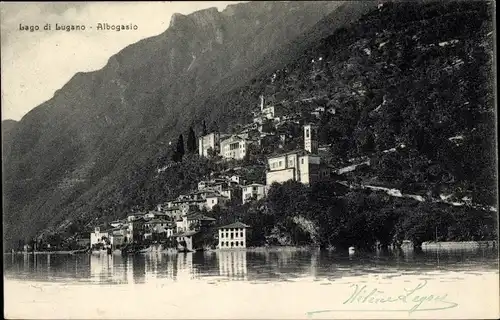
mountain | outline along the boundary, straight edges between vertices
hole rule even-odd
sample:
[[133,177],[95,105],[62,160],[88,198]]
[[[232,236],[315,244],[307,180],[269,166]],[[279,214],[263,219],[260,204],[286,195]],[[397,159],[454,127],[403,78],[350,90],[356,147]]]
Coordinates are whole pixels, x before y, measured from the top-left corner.
[[[75,217],[84,217],[89,219],[106,208],[115,199],[120,199],[125,185],[129,183],[129,172],[169,153],[168,142],[186,130],[191,123],[197,124],[205,117],[227,111],[215,106],[207,108],[203,102],[247,83],[260,72],[273,69],[276,64],[292,60],[309,38],[312,42],[319,33],[315,26],[324,17],[339,10],[338,19],[334,25],[328,25],[332,30],[354,20],[375,5],[324,1],[320,2],[254,2],[231,5],[221,12],[211,8],[186,15],[174,14],[168,29],[160,35],[139,41],[111,57],[105,67],[97,71],[77,74],[48,100],[25,115],[3,140],[4,186],[4,232],[6,241],[15,242],[21,237],[30,238],[41,230],[66,224]],[[348,18],[342,18],[346,12],[353,12]]]
[[1,126],[2,124],[2,134],[5,134],[12,130],[17,124],[18,122],[14,120],[8,119],[7,120],[3,120]]

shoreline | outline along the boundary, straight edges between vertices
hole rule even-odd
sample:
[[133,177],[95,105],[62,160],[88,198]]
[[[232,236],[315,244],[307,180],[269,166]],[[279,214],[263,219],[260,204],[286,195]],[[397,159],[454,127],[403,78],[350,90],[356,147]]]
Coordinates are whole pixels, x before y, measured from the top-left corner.
[[77,254],[87,254],[87,252],[82,252],[82,250],[73,250],[69,251],[45,251],[25,252],[20,251],[14,252],[8,252],[3,254],[5,254],[27,255],[34,254],[64,254],[68,255]]
[[498,244],[496,240],[490,240],[488,241],[451,241],[433,242],[427,241],[429,242],[423,242],[421,246],[422,249],[468,249],[491,248],[496,248]]
[[[329,249],[322,249],[318,246],[283,246],[276,245],[272,246],[260,246],[241,248],[230,248],[218,249],[220,248],[202,250],[205,252],[233,252],[237,251],[256,252],[301,252],[324,251],[332,251]],[[485,241],[457,241],[423,242],[421,246],[422,250],[429,249],[476,249],[497,248],[498,244],[497,240],[489,240]],[[85,250],[72,250],[68,251],[61,250],[59,251],[46,251],[24,252],[20,251],[14,252],[7,252],[3,255],[10,254],[22,255],[37,254],[58,254],[62,255],[85,254],[91,254],[91,252],[85,252]],[[142,254],[147,253],[164,253],[169,254],[178,253],[176,249],[168,248],[160,250],[152,249],[142,252],[137,252]],[[339,250],[343,252],[348,250]]]

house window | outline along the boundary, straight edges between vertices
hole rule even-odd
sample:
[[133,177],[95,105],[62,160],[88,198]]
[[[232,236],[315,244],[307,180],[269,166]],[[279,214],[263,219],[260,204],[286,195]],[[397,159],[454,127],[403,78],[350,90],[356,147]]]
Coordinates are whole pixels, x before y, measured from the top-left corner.
[[304,164],[304,159],[302,157],[301,162],[301,164]]
[[224,238],[224,233],[221,233],[221,238]]
[[243,241],[240,241],[240,245],[243,246],[244,246],[244,245]]
[[212,204],[216,203],[215,202],[214,198],[213,200],[212,198]]
[[232,240],[234,236],[233,233],[233,232],[231,232],[230,237]]
[[243,237],[243,231],[240,231],[240,237]]
[[253,189],[253,191],[257,191],[257,187],[254,186]]
[[306,129],[306,138],[309,138],[309,129]]
[[283,166],[282,165],[282,161],[279,161],[279,167]]
[[238,246],[238,242],[236,242],[235,244],[236,248]]

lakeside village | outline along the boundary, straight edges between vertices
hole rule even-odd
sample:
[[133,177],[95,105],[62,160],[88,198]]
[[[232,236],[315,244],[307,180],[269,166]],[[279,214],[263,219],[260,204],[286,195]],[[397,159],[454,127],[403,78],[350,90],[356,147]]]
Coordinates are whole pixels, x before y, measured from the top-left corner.
[[[267,157],[266,184],[244,181],[239,175],[223,176],[198,182],[198,188],[187,194],[180,195],[175,199],[158,205],[155,211],[130,213],[125,219],[111,222],[108,228],[104,225],[94,227],[89,238],[78,236],[75,243],[79,249],[71,252],[78,253],[92,252],[97,253],[123,253],[146,252],[153,250],[176,250],[180,252],[189,252],[210,249],[242,249],[247,247],[249,235],[253,227],[236,220],[228,225],[214,226],[216,220],[201,213],[210,211],[216,206],[222,207],[230,201],[240,201],[244,204],[248,202],[263,199],[272,184],[293,180],[307,185],[324,177],[330,176],[331,168],[322,162],[318,153],[317,126],[311,123],[303,125],[303,147],[293,151]],[[275,127],[291,122],[299,125],[301,113],[290,115],[284,107],[264,104],[264,96],[260,96],[260,108],[253,112],[253,123],[244,126],[240,132],[235,134],[224,134],[217,132],[209,133],[198,138],[198,156],[209,158],[217,155],[224,160],[243,160],[250,148],[263,146],[271,138],[275,138],[276,134],[265,132],[266,123],[270,123]],[[24,245],[24,251],[51,250],[50,244],[40,244],[35,242],[30,245]],[[335,108],[316,107],[310,114],[318,118],[325,112],[335,114]],[[287,137],[282,134],[278,137],[282,144]]]
[[[71,253],[137,253],[153,251],[192,252],[202,250],[235,250],[244,249],[253,245],[251,240],[252,226],[235,219],[230,223],[218,226],[215,218],[208,216],[215,207],[223,208],[229,203],[246,203],[260,200],[266,197],[271,185],[292,180],[306,185],[350,172],[369,164],[369,159],[361,158],[356,162],[335,168],[328,163],[321,154],[322,147],[318,144],[318,128],[313,119],[318,119],[326,113],[335,115],[335,108],[326,106],[311,108],[310,117],[313,121],[304,123],[302,113],[292,113],[281,105],[265,105],[263,96],[260,96],[260,106],[253,113],[253,122],[243,126],[237,133],[227,134],[213,131],[198,138],[197,152],[200,157],[211,158],[218,158],[226,162],[234,160],[241,162],[248,154],[250,149],[275,148],[275,143],[282,147],[286,140],[292,138],[275,129],[291,123],[302,128],[303,141],[301,147],[289,152],[268,155],[265,173],[265,184],[254,181],[245,181],[239,174],[225,175],[219,173],[197,183],[197,189],[173,199],[157,205],[156,210],[133,212],[124,219],[93,227],[89,237],[79,235],[75,237],[76,249]],[[370,189],[387,192],[390,196],[412,198],[418,201],[425,201],[420,195],[405,195],[395,189],[376,187]],[[35,242],[24,246],[24,251],[57,251],[61,248],[50,248],[50,244],[43,244]],[[348,252],[353,253],[356,248],[350,247]],[[265,129],[270,124],[275,130]],[[451,205],[462,205],[450,202]],[[166,169],[161,167],[158,172]],[[404,148],[403,144],[397,148]],[[391,149],[386,152],[396,151]]]

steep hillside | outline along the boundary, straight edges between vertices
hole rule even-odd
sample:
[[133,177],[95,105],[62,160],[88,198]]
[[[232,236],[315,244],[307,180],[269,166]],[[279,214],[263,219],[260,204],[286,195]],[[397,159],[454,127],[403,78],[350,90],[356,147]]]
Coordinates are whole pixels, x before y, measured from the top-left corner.
[[353,17],[371,6],[337,2],[253,2],[230,6],[222,12],[210,8],[185,16],[175,14],[168,29],[164,34],[143,40],[124,49],[109,59],[107,65],[99,71],[77,74],[49,100],[27,114],[3,141],[5,237],[7,241],[16,241],[17,237],[30,237],[47,226],[56,226],[77,216],[86,219],[104,211],[107,206],[123,203],[125,185],[130,183],[130,173],[136,168],[143,168],[168,153],[167,143],[186,129],[188,125],[208,114],[218,114],[222,109],[217,106],[205,107],[202,103],[210,94],[214,97],[230,89],[246,84],[255,74],[252,70],[266,70],[276,62],[268,58],[279,52],[282,63],[294,57],[293,41],[304,37],[305,32],[328,14],[339,8],[346,10],[353,8]]
[[[382,186],[430,200],[445,197],[450,201],[469,202],[478,206],[494,206],[496,199],[495,122],[492,75],[492,12],[486,3],[459,2],[446,4],[428,4],[406,3],[388,4],[365,15],[358,21],[304,47],[293,61],[272,69],[251,80],[250,84],[209,98],[200,104],[207,112],[200,117],[212,126],[225,131],[251,121],[251,111],[257,107],[259,94],[265,94],[266,100],[309,112],[317,106],[336,107],[336,115],[324,114],[320,119],[308,118],[319,124],[320,144],[328,146],[326,153],[333,167],[338,168],[348,165],[353,158],[369,159],[372,165],[337,177],[346,183]],[[188,158],[181,164],[171,164],[168,157],[157,156],[146,165],[132,170],[124,193],[118,198],[127,203],[124,207],[136,205],[149,207],[196,186],[195,182],[211,172],[222,170],[202,161]],[[110,210],[105,215],[121,213],[118,199],[107,202]],[[314,28],[319,35],[334,20],[328,17]],[[167,165],[166,170],[158,174],[156,169]],[[302,121],[307,119],[309,113],[304,111]],[[259,173],[252,176],[258,178],[263,175]]]
[[[328,145],[334,166],[341,167],[348,159],[365,156],[372,157],[372,167],[351,177],[366,183],[376,184],[437,197],[450,194],[484,205],[496,205],[496,182],[495,121],[493,69],[493,28],[491,3],[462,1],[445,3],[388,3],[361,18],[356,24],[339,30],[306,49],[294,62],[253,80],[252,85],[231,92],[218,99],[208,100],[206,105],[223,104],[222,109],[242,105],[240,117],[249,120],[260,94],[264,94],[269,101],[303,110],[311,110],[319,106],[336,108],[336,115],[325,113],[318,119],[320,144]],[[229,118],[218,120],[225,125],[231,123]]]

